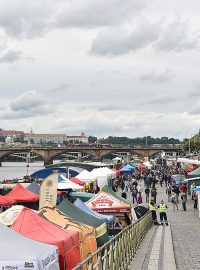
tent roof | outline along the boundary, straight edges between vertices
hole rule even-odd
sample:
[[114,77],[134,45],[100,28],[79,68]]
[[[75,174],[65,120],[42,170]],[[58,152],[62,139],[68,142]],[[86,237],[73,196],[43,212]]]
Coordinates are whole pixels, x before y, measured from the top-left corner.
[[130,164],[127,164],[125,167],[125,168],[133,170],[135,167]]
[[19,205],[15,205],[9,208],[5,211],[0,214],[0,222],[7,226],[9,226],[13,225],[13,224],[16,220],[24,207],[25,206]]
[[132,205],[131,204],[127,199],[126,199],[122,197],[115,192],[109,187],[107,185],[103,187],[102,190],[110,194],[119,200],[125,203],[126,204]]
[[68,233],[60,228],[51,223],[39,216],[34,212],[31,209],[24,207],[18,217],[14,224],[10,227],[14,230],[25,236],[34,240],[50,244],[59,246],[59,250],[63,250],[63,254],[65,249],[66,250],[68,251],[72,249],[73,243],[74,242],[77,246],[79,243],[78,235],[74,232],[70,232]]
[[80,241],[84,241],[87,237],[89,235],[95,234],[94,233],[94,228],[90,226],[84,224],[76,220],[65,214],[59,210],[49,205],[42,208],[41,209],[38,213],[38,215],[44,218],[62,228],[68,230],[79,232],[79,237]]
[[35,182],[32,182],[28,187],[27,185],[26,189],[34,193],[39,195],[40,193],[40,185]]
[[0,196],[0,206],[6,206],[14,204],[15,202],[14,198],[5,198],[4,196]]
[[131,212],[131,208],[130,205],[123,202],[119,200],[115,197],[108,193],[102,190],[87,202],[86,203],[87,206],[96,211],[102,213],[127,213]]
[[86,183],[82,181],[75,177],[73,177],[69,179],[71,180],[69,181],[73,181],[71,182],[78,184],[79,185],[83,185]]
[[200,167],[196,169],[189,173],[188,172],[188,176],[192,176],[196,177],[200,176]]
[[58,171],[60,173],[66,173],[67,171],[66,166],[65,168],[61,167],[55,167],[53,168],[47,168],[39,170],[35,172],[31,175],[32,178],[36,178],[36,177],[40,179],[40,178],[44,179],[50,175],[53,174],[53,171]]
[[94,211],[90,208],[82,201],[78,198],[77,199],[74,204],[75,205],[79,208],[85,212],[90,214],[103,221],[103,222],[110,223],[113,221],[113,216],[111,215],[106,215],[100,214]]
[[39,195],[36,194],[30,191],[25,189],[22,185],[18,184],[16,184],[16,186],[7,194],[3,196],[5,199],[10,200],[15,200],[17,202],[34,202],[39,200]]
[[0,223],[0,239],[1,237],[0,246],[0,262],[4,261],[11,262],[23,262],[27,261],[36,260],[41,257],[50,252],[52,253],[56,253],[56,247],[54,246],[38,242],[25,237],[4,225],[4,224]]
[[65,199],[56,207],[65,214],[66,214],[75,219],[79,221],[80,222],[90,225],[96,228],[97,227],[103,224],[104,222],[95,217],[90,214],[83,211],[79,208],[70,202],[66,199]]
[[87,181],[94,180],[97,178],[88,171],[86,170],[83,171],[81,173],[76,176],[76,178],[78,178],[80,180],[84,181],[89,180]]
[[124,167],[120,169],[120,172],[130,172],[132,170],[129,168]]
[[82,189],[82,186],[78,185],[79,184],[74,183],[68,179],[64,176],[63,175],[59,175],[58,178],[58,189],[74,189],[78,190]]
[[94,193],[82,192],[72,192],[71,191],[70,196],[75,199],[79,198],[80,199],[84,202],[87,201],[93,197],[94,197],[95,194]]

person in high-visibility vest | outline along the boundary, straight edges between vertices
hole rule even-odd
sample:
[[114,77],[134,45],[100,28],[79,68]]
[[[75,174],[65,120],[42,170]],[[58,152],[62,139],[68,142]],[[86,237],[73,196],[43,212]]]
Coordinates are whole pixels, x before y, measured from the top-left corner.
[[165,223],[168,227],[167,215],[166,212],[168,207],[167,206],[164,202],[162,199],[160,205],[158,205],[159,210],[160,214],[160,220],[162,227],[164,224],[164,220],[165,222]]
[[149,210],[151,211],[152,215],[152,217],[154,225],[158,225],[157,216],[156,212],[157,208],[157,206],[155,202],[153,201],[155,200],[151,200],[149,204]]

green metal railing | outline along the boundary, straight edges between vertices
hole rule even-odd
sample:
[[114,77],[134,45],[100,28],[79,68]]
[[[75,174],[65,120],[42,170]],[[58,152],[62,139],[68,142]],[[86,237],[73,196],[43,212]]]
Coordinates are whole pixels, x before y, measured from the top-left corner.
[[127,227],[105,244],[101,247],[94,253],[87,258],[75,267],[73,270],[86,270],[84,269],[93,270],[118,270],[127,269],[138,248],[147,232],[152,225],[152,217],[150,212],[141,218],[135,223]]

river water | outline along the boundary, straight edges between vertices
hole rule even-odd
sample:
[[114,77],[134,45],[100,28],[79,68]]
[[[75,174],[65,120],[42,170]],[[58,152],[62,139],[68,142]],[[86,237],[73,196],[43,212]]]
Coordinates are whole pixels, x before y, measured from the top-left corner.
[[32,173],[36,171],[44,168],[44,162],[40,161],[37,162],[31,163],[29,163],[27,167],[27,163],[23,162],[2,162],[2,167],[0,167],[0,180],[9,179],[19,178],[20,179],[27,175],[31,175]]

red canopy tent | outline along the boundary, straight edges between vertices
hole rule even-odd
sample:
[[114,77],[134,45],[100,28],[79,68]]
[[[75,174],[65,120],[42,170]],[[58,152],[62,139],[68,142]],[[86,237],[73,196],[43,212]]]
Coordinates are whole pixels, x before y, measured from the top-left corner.
[[71,177],[73,178],[68,179],[74,183],[81,185],[84,185],[86,183],[82,181],[75,177]]
[[110,194],[102,190],[92,198],[88,201],[84,203],[93,210],[99,213],[130,213],[131,211],[131,206],[122,201],[119,200]]
[[9,198],[5,198],[5,196],[0,196],[0,206],[8,206],[14,204],[16,201],[13,199]]
[[137,165],[140,170],[144,170],[145,168],[146,167],[142,164],[137,164]]
[[116,173],[116,176],[120,176],[120,173],[117,169],[113,168],[111,170]]
[[26,189],[21,185],[17,183],[15,187],[7,194],[3,196],[3,198],[9,201],[22,202],[34,202],[39,200],[39,195],[35,194],[36,193],[31,192]]
[[74,231],[66,231],[51,223],[43,218],[39,216],[29,208],[24,207],[15,222],[11,227],[15,231],[27,237],[40,242],[51,244],[58,246],[59,252],[59,261],[61,270],[70,270],[74,268],[80,262],[79,237],[79,233]]

